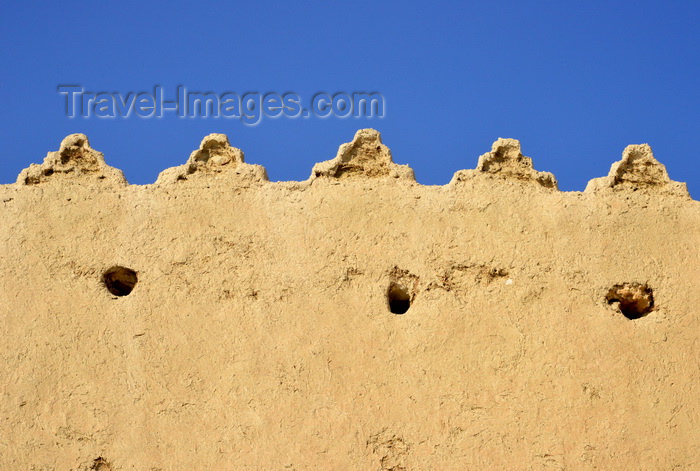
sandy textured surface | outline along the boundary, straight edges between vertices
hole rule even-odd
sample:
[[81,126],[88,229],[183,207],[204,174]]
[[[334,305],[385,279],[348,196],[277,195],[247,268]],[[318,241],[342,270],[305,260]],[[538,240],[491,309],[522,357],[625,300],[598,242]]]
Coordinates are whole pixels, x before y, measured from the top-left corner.
[[[585,192],[559,192],[553,175],[536,171],[515,140],[499,139],[488,154],[468,160],[448,186],[425,186],[415,183],[410,167],[395,164],[376,132],[363,129],[333,160],[317,164],[307,182],[268,182],[264,168],[246,163],[223,135],[208,136],[183,166],[166,170],[154,185],[129,185],[81,135],[70,136],[45,161],[22,172],[16,184],[0,186],[0,335],[0,470],[386,470],[700,470],[700,377],[699,280],[700,204],[690,199],[684,185],[671,180],[646,145],[628,147],[608,177],[592,180]],[[138,280],[128,296],[115,296],[106,287],[103,274],[115,266],[134,270]],[[392,314],[388,294],[406,308],[405,314]],[[129,280],[112,280],[111,289],[128,291]]]

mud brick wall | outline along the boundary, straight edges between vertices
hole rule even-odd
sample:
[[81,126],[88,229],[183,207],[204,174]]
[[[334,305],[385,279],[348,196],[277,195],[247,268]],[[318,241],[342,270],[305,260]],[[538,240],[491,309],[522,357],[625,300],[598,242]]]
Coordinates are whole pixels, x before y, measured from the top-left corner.
[[387,470],[643,470],[700,469],[700,259],[700,204],[690,198],[684,184],[672,181],[647,145],[629,146],[607,176],[592,180],[584,192],[559,192],[554,175],[536,171],[516,140],[499,138],[472,170],[460,170],[447,186],[418,185],[409,166],[396,165],[376,130],[361,130],[333,159],[316,165],[305,182],[269,182],[263,167],[247,163],[224,135],[208,135],[183,166],[165,170],[153,185],[130,185],[81,134],[68,136],[44,161],[23,171],[15,184],[0,186],[0,470]]

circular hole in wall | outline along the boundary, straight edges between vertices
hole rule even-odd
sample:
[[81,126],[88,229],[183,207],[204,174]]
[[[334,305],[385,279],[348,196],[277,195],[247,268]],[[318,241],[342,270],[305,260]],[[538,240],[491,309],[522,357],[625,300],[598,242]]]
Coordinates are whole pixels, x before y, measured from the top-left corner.
[[138,281],[136,272],[132,269],[121,266],[114,266],[106,271],[103,275],[103,281],[105,286],[110,293],[116,296],[126,296],[130,294],[136,285]]
[[407,312],[410,307],[411,302],[409,293],[405,286],[394,282],[392,282],[387,291],[387,299],[390,311],[395,314],[403,314]]
[[608,292],[606,296],[606,300],[609,305],[617,304],[619,310],[625,317],[632,320],[641,318],[645,316],[653,310],[654,306],[653,290],[645,284],[635,283],[624,283],[614,285]]

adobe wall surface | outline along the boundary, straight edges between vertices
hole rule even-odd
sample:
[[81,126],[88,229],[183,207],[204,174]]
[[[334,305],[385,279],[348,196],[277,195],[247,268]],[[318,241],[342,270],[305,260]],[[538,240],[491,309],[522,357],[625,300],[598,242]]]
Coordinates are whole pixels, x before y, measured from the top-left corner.
[[[263,167],[248,164],[223,135],[209,135],[184,165],[164,171],[154,185],[129,185],[80,134],[70,136],[45,161],[22,172],[16,184],[0,186],[0,335],[0,469],[5,470],[563,470],[661,470],[700,469],[700,346],[699,283],[700,204],[690,199],[683,184],[672,181],[646,145],[628,147],[608,176],[591,182],[585,192],[559,192],[553,175],[536,171],[515,140],[499,139],[473,170],[459,171],[448,186],[417,185],[410,168],[394,164],[378,133],[363,129],[333,160],[317,164],[306,182],[268,182]],[[109,291],[104,276],[112,267],[132,268],[138,280],[129,295],[118,296]],[[107,279],[113,292],[124,295],[135,280],[119,271],[121,279]]]

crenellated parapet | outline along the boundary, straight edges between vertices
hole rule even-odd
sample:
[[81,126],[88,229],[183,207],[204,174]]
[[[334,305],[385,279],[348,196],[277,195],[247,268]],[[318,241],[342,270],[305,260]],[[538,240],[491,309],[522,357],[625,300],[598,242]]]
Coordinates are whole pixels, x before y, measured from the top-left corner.
[[508,139],[500,138],[493,143],[491,152],[481,155],[475,170],[462,170],[455,173],[451,183],[456,183],[468,180],[472,178],[493,178],[505,180],[537,183],[545,188],[558,190],[556,178],[550,173],[537,171],[533,168],[532,158],[522,155],[520,142],[515,139]]
[[62,141],[58,151],[48,153],[42,164],[32,164],[20,173],[17,180],[18,185],[34,185],[55,182],[66,183],[72,181],[81,181],[101,182],[109,184],[128,185],[121,170],[117,169],[106,164],[102,153],[95,150],[90,146],[87,136],[83,134],[71,134]]
[[156,182],[157,185],[177,184],[187,181],[206,180],[210,181],[223,179],[239,184],[248,184],[269,181],[265,168],[259,165],[247,164],[244,160],[244,154],[241,150],[230,145],[228,138],[225,134],[210,134],[202,140],[199,149],[192,152],[187,162],[183,165],[167,169],[160,173]]
[[381,134],[373,129],[360,129],[351,142],[341,145],[334,159],[316,164],[313,168],[311,178],[313,180],[320,178],[341,179],[361,177],[376,178],[391,178],[411,181],[415,181],[414,172],[408,165],[400,165],[393,162],[389,148],[382,143]]
[[[242,149],[232,147],[226,134],[211,134],[203,138],[198,149],[193,151],[185,164],[161,171],[155,183],[155,187],[200,183],[207,186],[215,182],[236,187],[247,187],[268,182],[267,171],[260,165],[246,163]],[[382,141],[381,134],[373,129],[362,129],[357,131],[352,141],[341,145],[335,158],[315,164],[309,180],[297,184],[304,186],[315,181],[340,181],[362,179],[415,183],[414,171],[407,165],[395,164],[390,150]],[[106,164],[102,153],[92,148],[85,134],[71,134],[62,141],[58,151],[48,153],[42,164],[32,164],[21,172],[15,184],[22,186],[44,184],[52,182],[128,186],[122,171]],[[622,192],[639,192],[652,194],[671,195],[689,198],[689,194],[685,183],[671,180],[664,165],[655,159],[651,147],[647,144],[626,146],[621,160],[613,164],[607,176],[590,180],[584,192],[595,195],[616,194]],[[557,181],[552,173],[535,170],[532,159],[522,154],[520,140],[500,138],[494,142],[490,151],[480,156],[476,168],[456,171],[450,183],[450,187],[470,181],[532,185],[553,191],[558,191]]]
[[585,190],[588,193],[607,193],[619,191],[648,191],[687,197],[689,196],[686,184],[681,182],[672,181],[669,177],[665,166],[655,159],[651,147],[647,144],[630,145],[625,148],[621,160],[612,164],[608,176],[590,180]]

